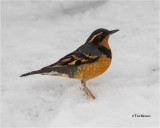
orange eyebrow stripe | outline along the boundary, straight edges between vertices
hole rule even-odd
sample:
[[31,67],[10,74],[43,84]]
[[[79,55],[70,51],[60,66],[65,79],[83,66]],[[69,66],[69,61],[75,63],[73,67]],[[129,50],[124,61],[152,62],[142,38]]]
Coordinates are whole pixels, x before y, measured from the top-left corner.
[[102,33],[103,32],[101,32],[97,34],[92,37],[90,41],[89,39],[89,43],[91,43],[95,38],[96,37]]

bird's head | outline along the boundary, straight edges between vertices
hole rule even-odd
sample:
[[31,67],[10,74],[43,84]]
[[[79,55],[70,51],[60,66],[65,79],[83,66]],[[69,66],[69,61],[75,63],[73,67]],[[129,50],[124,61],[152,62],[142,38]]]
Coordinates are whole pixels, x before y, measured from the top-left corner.
[[110,49],[109,44],[108,46],[108,42],[109,36],[118,31],[120,31],[118,29],[109,31],[109,30],[101,28],[96,30],[95,30],[89,37],[86,42],[87,43],[92,43],[97,45],[101,45],[106,47]]

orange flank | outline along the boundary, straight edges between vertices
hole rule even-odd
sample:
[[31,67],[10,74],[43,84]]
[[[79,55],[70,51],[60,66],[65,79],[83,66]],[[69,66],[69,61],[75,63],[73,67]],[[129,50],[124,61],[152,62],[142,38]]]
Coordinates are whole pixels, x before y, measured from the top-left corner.
[[82,80],[86,80],[91,79],[100,75],[106,71],[110,65],[111,63],[111,59],[109,58],[107,58],[107,56],[103,54],[102,54],[99,60],[93,63],[80,65],[77,70],[77,71],[74,76],[74,77]]

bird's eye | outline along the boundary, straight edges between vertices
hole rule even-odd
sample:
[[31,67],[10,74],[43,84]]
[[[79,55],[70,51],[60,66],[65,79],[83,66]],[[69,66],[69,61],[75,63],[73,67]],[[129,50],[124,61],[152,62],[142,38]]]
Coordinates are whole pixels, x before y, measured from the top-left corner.
[[105,33],[101,33],[102,37],[104,34]]
[[98,35],[94,40],[95,43],[97,43],[101,42],[104,38],[104,33],[102,33]]

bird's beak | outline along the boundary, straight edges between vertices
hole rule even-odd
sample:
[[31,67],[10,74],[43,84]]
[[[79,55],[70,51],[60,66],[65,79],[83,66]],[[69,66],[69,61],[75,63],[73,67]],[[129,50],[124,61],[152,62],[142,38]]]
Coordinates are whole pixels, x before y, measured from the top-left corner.
[[112,30],[110,31],[110,35],[117,32],[118,31],[120,30],[118,29],[114,30]]

